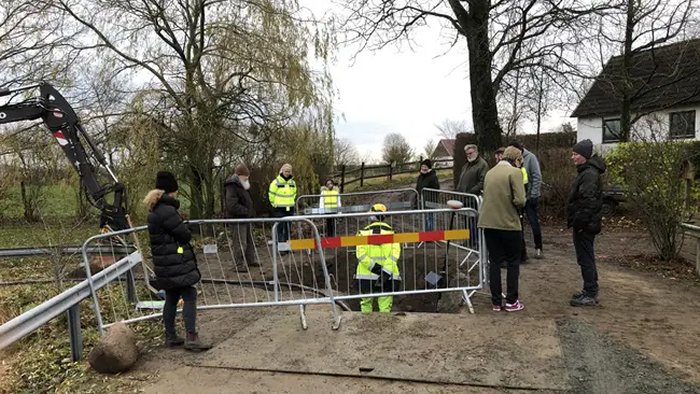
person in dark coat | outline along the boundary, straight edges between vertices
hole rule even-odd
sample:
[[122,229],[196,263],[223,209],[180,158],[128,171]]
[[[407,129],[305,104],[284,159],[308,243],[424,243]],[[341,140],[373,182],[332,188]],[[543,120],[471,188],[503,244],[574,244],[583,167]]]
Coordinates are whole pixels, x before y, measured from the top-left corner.
[[[241,163],[235,167],[234,174],[225,181],[225,218],[244,219],[255,217],[255,212],[251,196],[249,192],[250,186],[250,172],[248,168],[245,164]],[[255,247],[252,235],[252,228],[250,223],[236,223],[229,226],[230,231],[229,238],[229,246],[231,250],[235,267],[245,269],[251,266],[258,266],[255,251]]]
[[571,158],[576,165],[578,174],[572,186],[567,203],[567,226],[573,229],[573,238],[577,261],[580,266],[583,280],[583,290],[574,294],[570,302],[571,306],[594,306],[598,304],[598,278],[594,252],[594,238],[601,230],[602,186],[601,175],[606,171],[606,165],[600,157],[593,154],[593,146],[591,141],[587,139],[581,141],[574,146]]
[[[439,189],[440,187],[439,181],[436,173],[432,168],[432,163],[430,159],[426,159],[421,162],[420,168],[420,172],[417,179],[416,187],[419,197],[419,199],[423,197],[422,192],[423,188],[435,189]],[[434,227],[434,214],[425,214],[425,231],[433,231]]]
[[[193,248],[190,243],[192,236],[190,230],[184,223],[178,211],[180,205],[177,196],[178,185],[173,173],[161,171],[157,173],[155,189],[150,191],[144,199],[144,203],[149,208],[148,226],[155,276],[154,287],[165,291],[165,304],[163,310],[163,319],[167,346],[176,346],[183,345],[188,350],[207,350],[212,346],[201,341],[196,330],[196,307],[197,291],[194,286],[201,278]],[[184,301],[183,316],[187,335],[184,339],[176,334],[175,321],[177,305],[180,299]]]

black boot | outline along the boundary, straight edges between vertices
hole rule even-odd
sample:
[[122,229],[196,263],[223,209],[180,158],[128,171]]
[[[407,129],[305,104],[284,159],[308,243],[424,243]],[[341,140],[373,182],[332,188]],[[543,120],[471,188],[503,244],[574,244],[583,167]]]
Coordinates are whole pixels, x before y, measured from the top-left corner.
[[175,333],[171,334],[166,334],[165,343],[167,347],[174,347],[183,345],[185,343],[185,339],[179,336]]
[[570,305],[575,307],[584,306],[582,307],[589,306],[597,306],[598,302],[596,298],[586,295],[584,295],[578,298],[574,298],[570,300]]

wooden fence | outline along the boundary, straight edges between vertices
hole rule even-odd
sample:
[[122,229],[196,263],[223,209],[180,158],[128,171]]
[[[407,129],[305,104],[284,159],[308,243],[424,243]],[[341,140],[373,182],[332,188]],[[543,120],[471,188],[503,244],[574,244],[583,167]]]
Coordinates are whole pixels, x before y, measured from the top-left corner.
[[[339,180],[341,194],[344,190],[344,186],[357,182],[359,182],[361,188],[364,184],[364,181],[368,179],[387,177],[390,181],[394,175],[409,173],[418,173],[422,159],[417,161],[398,164],[394,162],[390,164],[371,165],[367,165],[363,162],[360,166],[348,166],[344,165],[340,166],[339,171],[333,175],[334,179]],[[453,159],[440,159],[432,161],[434,170],[447,169],[453,168]]]

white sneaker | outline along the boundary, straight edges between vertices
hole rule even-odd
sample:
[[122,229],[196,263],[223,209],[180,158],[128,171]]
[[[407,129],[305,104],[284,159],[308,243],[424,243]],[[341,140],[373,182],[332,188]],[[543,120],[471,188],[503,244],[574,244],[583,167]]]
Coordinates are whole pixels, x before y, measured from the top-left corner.
[[543,254],[541,249],[536,249],[535,257],[536,259],[540,259],[544,258]]

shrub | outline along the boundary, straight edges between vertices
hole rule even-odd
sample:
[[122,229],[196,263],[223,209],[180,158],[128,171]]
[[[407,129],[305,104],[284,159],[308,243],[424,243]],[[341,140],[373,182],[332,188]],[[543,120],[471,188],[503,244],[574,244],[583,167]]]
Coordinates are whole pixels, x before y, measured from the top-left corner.
[[542,173],[542,191],[541,203],[543,210],[543,214],[564,218],[566,211],[566,204],[572,183],[576,175],[576,169],[570,158],[571,156],[571,148],[552,148],[541,150],[538,156]]
[[628,201],[639,211],[641,218],[648,230],[654,245],[661,259],[667,261],[677,256],[682,245],[682,239],[678,233],[678,225],[693,213],[699,192],[694,186],[686,192],[686,181],[682,178],[686,168],[690,150],[688,143],[668,140],[649,142],[634,142],[622,143],[606,154],[606,159],[611,179],[626,188]]

